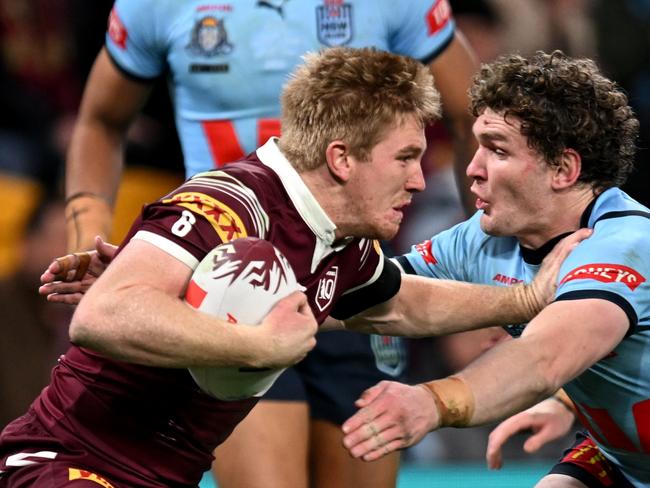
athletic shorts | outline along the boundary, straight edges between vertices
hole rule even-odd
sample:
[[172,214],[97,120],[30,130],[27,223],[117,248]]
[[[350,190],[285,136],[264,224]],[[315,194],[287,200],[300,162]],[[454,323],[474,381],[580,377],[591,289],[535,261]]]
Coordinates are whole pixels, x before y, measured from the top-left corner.
[[308,402],[310,409],[310,415],[312,419],[326,420],[340,425],[358,410],[353,404],[365,390],[383,380],[404,381],[407,358],[406,341],[401,338],[353,333],[345,330],[318,333],[316,346],[303,361],[284,372],[263,398],[263,400],[290,401]]
[[[23,466],[7,477],[0,476],[0,488],[36,487],[41,488],[127,488],[123,485],[119,485],[112,482],[107,478],[97,473],[71,466],[69,462],[44,460],[27,466]],[[26,457],[25,460],[37,460],[37,457]]]
[[634,488],[621,472],[619,468],[608,460],[600,451],[597,445],[584,433],[577,433],[575,443],[565,451],[560,461],[551,470],[548,474],[561,474],[573,477],[583,483],[589,488]]

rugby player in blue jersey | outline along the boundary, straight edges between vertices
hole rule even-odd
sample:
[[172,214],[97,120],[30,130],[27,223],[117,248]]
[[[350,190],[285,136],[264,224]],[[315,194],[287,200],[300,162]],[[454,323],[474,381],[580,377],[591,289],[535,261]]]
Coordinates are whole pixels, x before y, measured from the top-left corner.
[[516,339],[499,344],[454,376],[414,386],[385,381],[366,391],[357,402],[361,410],[344,424],[345,444],[355,457],[370,460],[417,442],[426,432],[443,427],[468,427],[500,419],[530,406],[563,387],[587,430],[537,487],[646,487],[650,485],[650,288],[650,257],[650,211],[618,188],[631,173],[638,123],[624,93],[616,84],[602,75],[592,60],[569,58],[557,51],[551,54],[539,53],[526,59],[513,54],[481,67],[470,92],[472,111],[477,117],[473,130],[480,146],[467,168],[478,211],[472,218],[412,248],[411,252],[397,259],[404,272],[429,277],[508,285],[532,280],[544,255],[561,236],[585,226],[594,230],[593,236],[580,244],[562,266],[554,302],[527,324],[506,327]]

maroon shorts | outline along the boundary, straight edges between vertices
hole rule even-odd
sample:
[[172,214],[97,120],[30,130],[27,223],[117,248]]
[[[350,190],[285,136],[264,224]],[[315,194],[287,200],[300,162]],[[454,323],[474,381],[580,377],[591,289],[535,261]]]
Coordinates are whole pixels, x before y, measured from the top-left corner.
[[573,446],[566,450],[560,462],[551,469],[550,474],[561,474],[570,476],[580,481],[589,488],[634,488],[616,466],[607,459],[589,436],[578,432],[576,441]]

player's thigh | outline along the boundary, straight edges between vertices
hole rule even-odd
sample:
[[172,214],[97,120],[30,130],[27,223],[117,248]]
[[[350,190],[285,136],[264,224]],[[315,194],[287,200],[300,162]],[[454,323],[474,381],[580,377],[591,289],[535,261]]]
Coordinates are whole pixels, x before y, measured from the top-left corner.
[[570,476],[561,474],[551,474],[547,475],[535,485],[535,488],[587,488],[587,486],[578,480]]
[[394,488],[396,484],[399,465],[399,452],[394,452],[376,461],[366,462],[352,458],[342,444],[342,434],[340,426],[325,420],[312,420],[311,426],[310,463],[309,463],[312,482],[311,488],[358,488],[362,487],[385,488]]
[[307,460],[309,417],[308,405],[304,402],[288,401],[269,401],[261,400],[236,428],[228,439],[215,450],[215,461],[213,465],[213,474],[220,488],[308,488]]

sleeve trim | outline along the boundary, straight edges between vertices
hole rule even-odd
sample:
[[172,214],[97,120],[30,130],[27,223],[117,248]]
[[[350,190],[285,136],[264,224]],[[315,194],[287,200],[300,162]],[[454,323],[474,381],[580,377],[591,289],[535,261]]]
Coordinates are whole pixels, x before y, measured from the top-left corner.
[[406,256],[402,255],[395,258],[394,260],[403,273],[413,275],[417,275],[417,273],[411,264]]
[[106,52],[110,60],[115,68],[123,75],[130,80],[138,83],[147,84],[151,84],[161,76],[159,75],[152,77],[145,77],[137,75],[129,71],[118,63],[118,62],[113,56],[108,48],[105,48]]
[[163,251],[187,265],[190,269],[194,270],[198,266],[199,262],[191,253],[176,243],[158,234],[148,231],[140,230],[131,238],[145,241],[157,247]]
[[562,301],[586,299],[590,299],[594,298],[598,299],[602,299],[613,303],[621,308],[627,316],[630,322],[628,331],[626,334],[626,338],[638,331],[637,327],[638,323],[638,316],[629,301],[620,295],[613,292],[601,290],[595,290],[579,290],[567,292],[557,297],[554,301]]
[[331,316],[340,320],[344,320],[357,314],[373,306],[387,301],[397,294],[401,286],[401,274],[399,268],[392,262],[388,258],[384,257],[383,271],[379,277],[371,284],[360,288],[358,286],[355,292],[341,296],[337,301],[330,313]]

